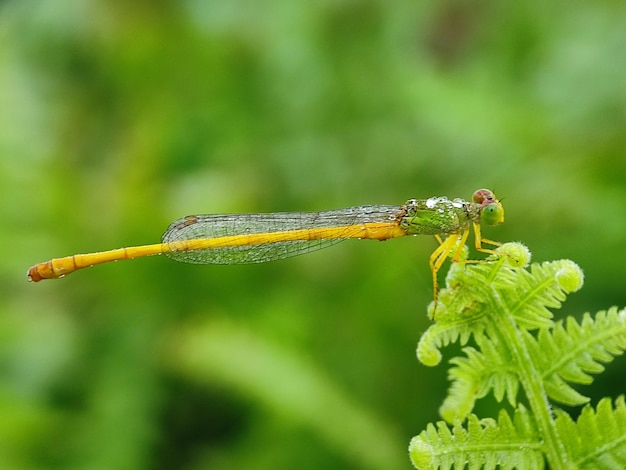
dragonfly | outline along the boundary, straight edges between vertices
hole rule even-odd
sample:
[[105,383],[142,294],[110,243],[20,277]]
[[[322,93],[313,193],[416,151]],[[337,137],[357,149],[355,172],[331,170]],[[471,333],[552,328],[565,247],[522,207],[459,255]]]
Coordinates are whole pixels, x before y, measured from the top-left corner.
[[28,279],[32,282],[63,277],[80,269],[109,262],[161,254],[179,262],[199,264],[216,264],[227,265],[261,263],[295,256],[321,249],[347,239],[365,239],[382,240],[415,235],[433,235],[439,244],[428,259],[432,275],[435,303],[438,291],[437,274],[446,259],[450,257],[456,262],[475,262],[471,260],[460,260],[468,235],[473,227],[476,251],[495,255],[495,250],[485,248],[483,244],[498,246],[502,244],[481,237],[481,223],[496,225],[504,222],[504,208],[491,190],[479,189],[473,193],[472,201],[434,197],[426,199],[411,199],[402,205],[366,205],[328,211],[201,215],[189,215],[173,221],[163,235],[161,243],[56,258],[33,266],[27,271]]

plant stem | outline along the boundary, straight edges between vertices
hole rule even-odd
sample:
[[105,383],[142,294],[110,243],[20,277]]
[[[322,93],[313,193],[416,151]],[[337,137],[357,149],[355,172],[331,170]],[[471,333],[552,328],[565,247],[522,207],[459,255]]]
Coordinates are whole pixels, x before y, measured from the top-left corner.
[[522,336],[513,316],[502,299],[497,290],[492,288],[492,294],[497,303],[494,307],[494,311],[501,312],[500,318],[494,318],[497,322],[498,327],[493,329],[494,334],[498,335],[500,340],[509,350],[514,362],[517,366],[520,382],[526,394],[530,408],[535,419],[540,435],[543,439],[544,450],[548,461],[549,468],[553,470],[563,470],[575,468],[572,462],[570,462],[558,434],[555,422],[552,415],[550,406],[540,373],[534,366],[533,362]]

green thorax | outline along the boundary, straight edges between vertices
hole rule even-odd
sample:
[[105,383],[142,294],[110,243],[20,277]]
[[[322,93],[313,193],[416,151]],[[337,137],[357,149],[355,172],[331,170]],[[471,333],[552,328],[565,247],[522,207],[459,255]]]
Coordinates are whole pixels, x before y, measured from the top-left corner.
[[465,201],[461,199],[450,200],[445,197],[433,197],[425,200],[419,200],[413,199],[406,202],[402,208],[404,213],[400,221],[401,227],[410,235],[435,235],[440,234],[445,235],[459,233],[468,228],[470,222],[480,223],[481,204]]

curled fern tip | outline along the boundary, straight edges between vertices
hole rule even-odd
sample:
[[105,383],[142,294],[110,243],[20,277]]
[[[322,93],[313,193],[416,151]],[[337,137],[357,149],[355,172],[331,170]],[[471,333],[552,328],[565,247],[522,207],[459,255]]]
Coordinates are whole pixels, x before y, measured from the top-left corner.
[[556,277],[557,281],[566,293],[574,292],[578,290],[583,286],[584,280],[584,275],[582,270],[575,262],[568,260],[563,260],[561,269],[557,270]]
[[525,267],[529,265],[531,258],[531,253],[529,249],[523,244],[514,242],[510,242],[503,245],[497,249],[498,252],[506,255],[506,262],[512,267]]
[[418,470],[428,470],[438,468],[434,465],[433,452],[433,447],[430,445],[417,435],[411,441],[409,448],[410,457],[413,464]]

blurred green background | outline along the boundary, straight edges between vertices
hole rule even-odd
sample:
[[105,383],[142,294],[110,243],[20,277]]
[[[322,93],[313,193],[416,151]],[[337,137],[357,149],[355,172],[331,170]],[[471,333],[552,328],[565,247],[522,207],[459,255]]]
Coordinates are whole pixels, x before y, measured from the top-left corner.
[[[626,6],[622,1],[594,3],[342,0],[313,2],[255,1],[6,0],[0,4],[0,175],[1,215],[0,392],[0,469],[409,469],[408,440],[435,419],[447,385],[445,366],[428,370],[415,360],[415,344],[429,323],[425,312],[432,295],[427,259],[436,242],[429,238],[400,239],[382,243],[353,241],[302,257],[256,266],[199,266],[178,264],[161,257],[114,263],[76,273],[62,280],[28,284],[24,273],[31,264],[65,255],[156,242],[171,220],[192,213],[315,211],[364,204],[402,204],[406,199],[443,195],[468,199],[476,188],[488,187],[505,200],[506,224],[483,233],[491,239],[525,242],[537,262],[570,257],[584,268],[587,283],[556,316],[625,305],[626,221]],[[624,361],[617,361],[592,386],[579,389],[595,398],[624,393]],[[483,416],[495,413],[487,400],[478,411]]]

